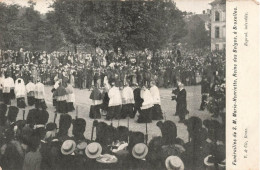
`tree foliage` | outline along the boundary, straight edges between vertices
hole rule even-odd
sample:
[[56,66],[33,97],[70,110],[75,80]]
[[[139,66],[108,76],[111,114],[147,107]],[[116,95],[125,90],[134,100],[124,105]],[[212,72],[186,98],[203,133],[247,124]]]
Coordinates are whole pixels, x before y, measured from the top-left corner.
[[29,7],[22,7],[18,5],[7,5],[4,3],[0,3],[0,49],[6,49],[17,50],[20,48],[25,48],[25,50],[41,50],[52,51],[56,48],[61,45],[62,41],[61,36],[59,29],[55,23],[51,23],[38,12],[34,8],[35,3],[29,1]]
[[67,40],[75,45],[80,44],[89,44],[94,47],[99,47],[105,50],[112,49],[116,50],[121,47],[122,51],[129,50],[142,50],[146,48],[153,50],[160,49],[170,43],[177,42],[186,33],[184,29],[185,22],[183,20],[182,12],[178,10],[172,1],[167,2],[158,0],[152,1],[102,1],[74,0],[56,0],[53,5],[54,11],[54,19],[64,33]]

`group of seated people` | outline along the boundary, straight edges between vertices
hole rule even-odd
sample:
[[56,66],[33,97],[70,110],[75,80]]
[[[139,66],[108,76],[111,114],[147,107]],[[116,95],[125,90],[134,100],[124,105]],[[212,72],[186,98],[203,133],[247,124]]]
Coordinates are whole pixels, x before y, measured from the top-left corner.
[[[35,108],[28,111],[26,120],[16,120],[19,112],[19,108],[0,103],[0,146],[1,150],[0,157],[0,166],[3,170],[7,169],[18,170],[18,169],[29,170],[70,170],[103,169],[134,170],[138,169],[143,170],[157,170],[161,169],[174,170],[202,170],[206,168],[214,169],[218,170],[225,169],[225,125],[215,120],[202,120],[197,117],[191,117],[185,122],[189,136],[186,144],[182,139],[178,138],[177,127],[175,123],[169,120],[159,121],[156,124],[161,131],[161,135],[148,140],[148,134],[144,134],[139,131],[129,131],[129,127],[121,126],[115,127],[104,122],[93,121],[92,129],[86,129],[86,123],[85,119],[79,118],[74,119],[68,114],[64,114],[60,115],[59,126],[53,122],[49,122],[49,113],[45,110],[39,110]],[[91,139],[87,139],[84,134],[91,131]]]

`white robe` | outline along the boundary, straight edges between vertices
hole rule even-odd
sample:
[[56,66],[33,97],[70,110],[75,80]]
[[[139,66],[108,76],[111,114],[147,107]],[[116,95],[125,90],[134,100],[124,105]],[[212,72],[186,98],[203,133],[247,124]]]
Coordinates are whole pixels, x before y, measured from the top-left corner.
[[119,88],[117,87],[113,87],[109,90],[108,95],[110,100],[109,101],[109,106],[117,106],[122,104],[122,100]]
[[161,105],[160,95],[158,87],[154,85],[154,87],[153,85],[150,89],[151,95],[152,95],[154,104],[158,104]]
[[7,78],[5,78],[3,82],[3,93],[10,93],[10,91],[13,87],[14,89],[15,84],[14,86],[14,82],[13,78],[9,77]]
[[144,100],[141,107],[142,111],[143,109],[147,109],[153,107],[153,102],[154,104],[152,96],[149,89],[144,90],[142,89],[141,89],[141,98]]
[[[24,96],[26,96],[26,88],[24,84],[24,81],[20,78],[18,78],[15,82],[15,86],[14,90],[16,98],[26,97]],[[21,80],[21,83],[18,83],[19,80]]]
[[122,100],[123,104],[133,104],[134,102],[134,98],[133,89],[130,87],[129,86],[125,87],[122,91]]
[[45,98],[45,94],[44,85],[42,83],[38,82],[35,86],[35,99],[44,99]]

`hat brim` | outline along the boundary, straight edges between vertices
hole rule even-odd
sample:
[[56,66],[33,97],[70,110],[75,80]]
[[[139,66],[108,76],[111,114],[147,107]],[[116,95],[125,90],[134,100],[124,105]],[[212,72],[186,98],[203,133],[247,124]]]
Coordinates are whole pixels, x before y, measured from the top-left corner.
[[74,142],[73,141],[73,145],[71,150],[69,151],[64,151],[62,147],[61,149],[61,153],[64,155],[69,155],[73,153],[75,151],[76,147],[76,143]]
[[93,159],[97,158],[101,155],[102,151],[102,146],[98,143],[97,142],[98,148],[98,152],[93,155],[94,154],[92,154],[88,151],[88,147],[86,147],[85,152],[86,156],[89,158]]
[[133,157],[135,157],[137,159],[144,159],[148,153],[148,148],[144,143],[145,147],[145,150],[143,154],[141,155],[137,155],[134,151],[134,149],[132,149],[132,153]]
[[[165,165],[168,170],[172,169],[169,165],[169,164],[171,157],[169,156],[165,161]],[[180,170],[184,170],[184,164],[182,163],[179,169]]]

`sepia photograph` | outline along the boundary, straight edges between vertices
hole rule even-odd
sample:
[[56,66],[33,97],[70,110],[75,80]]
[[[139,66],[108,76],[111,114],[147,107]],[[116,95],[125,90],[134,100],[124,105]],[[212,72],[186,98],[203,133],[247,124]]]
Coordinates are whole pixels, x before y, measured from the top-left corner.
[[220,0],[28,0],[0,0],[0,170],[145,170],[226,170],[226,0]]

